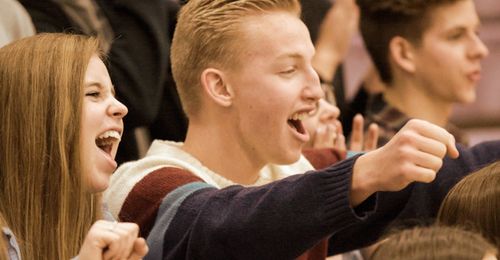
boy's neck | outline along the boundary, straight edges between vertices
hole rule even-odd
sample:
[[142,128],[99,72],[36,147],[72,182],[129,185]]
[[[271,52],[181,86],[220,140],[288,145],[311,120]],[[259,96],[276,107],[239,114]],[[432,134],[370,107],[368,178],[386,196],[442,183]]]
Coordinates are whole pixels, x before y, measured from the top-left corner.
[[246,185],[250,185],[255,183],[259,177],[260,171],[266,164],[256,162],[254,158],[245,153],[241,148],[239,143],[229,131],[222,131],[225,127],[220,124],[197,124],[190,121],[184,145],[182,149],[198,159],[203,165],[221,176],[238,184]]
[[415,84],[408,82],[399,82],[387,87],[384,93],[384,99],[390,106],[394,107],[409,117],[414,118],[422,119],[443,127],[448,123],[452,110],[453,103],[445,102],[423,91],[422,88]]

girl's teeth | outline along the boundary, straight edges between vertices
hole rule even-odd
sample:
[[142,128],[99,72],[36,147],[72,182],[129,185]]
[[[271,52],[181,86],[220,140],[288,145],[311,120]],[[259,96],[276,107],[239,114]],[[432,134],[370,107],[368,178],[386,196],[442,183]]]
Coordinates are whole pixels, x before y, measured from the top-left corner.
[[111,137],[116,139],[118,140],[122,139],[121,138],[120,134],[116,131],[112,130],[110,130],[105,132],[99,136],[98,135],[98,139],[102,139]]

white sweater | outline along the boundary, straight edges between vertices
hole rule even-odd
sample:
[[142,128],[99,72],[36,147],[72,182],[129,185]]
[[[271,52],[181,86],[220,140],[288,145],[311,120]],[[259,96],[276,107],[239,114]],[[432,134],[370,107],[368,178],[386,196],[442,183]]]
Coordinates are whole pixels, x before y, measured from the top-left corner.
[[[136,183],[150,173],[161,168],[168,167],[175,167],[187,170],[193,173],[207,183],[218,188],[223,188],[237,184],[212,171],[206,167],[198,160],[180,148],[184,143],[156,140],[152,144],[145,157],[137,161],[129,162],[122,165],[118,168],[111,178],[110,186],[104,194],[104,200],[107,204],[112,215],[117,219],[122,206],[126,198]],[[301,156],[297,162],[289,165],[278,165],[270,164],[266,166],[260,171],[260,175],[256,182],[247,186],[257,186],[267,184],[273,181],[285,178],[292,175],[307,172],[305,171],[313,170],[313,166],[309,163],[305,157]]]

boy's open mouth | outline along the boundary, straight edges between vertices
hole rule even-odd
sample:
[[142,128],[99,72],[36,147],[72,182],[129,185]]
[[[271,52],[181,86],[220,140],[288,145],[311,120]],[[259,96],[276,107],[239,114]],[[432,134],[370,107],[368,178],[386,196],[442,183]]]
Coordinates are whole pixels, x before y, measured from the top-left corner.
[[302,123],[302,120],[306,118],[309,115],[305,112],[300,112],[302,113],[297,113],[291,116],[287,121],[288,125],[294,129],[297,132],[302,135],[306,134],[305,128],[304,127]]

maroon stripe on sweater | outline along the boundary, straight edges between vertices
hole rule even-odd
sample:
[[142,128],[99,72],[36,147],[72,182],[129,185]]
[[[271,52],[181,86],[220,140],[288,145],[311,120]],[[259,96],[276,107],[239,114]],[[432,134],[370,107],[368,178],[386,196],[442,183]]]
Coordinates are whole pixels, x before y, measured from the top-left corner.
[[147,237],[153,226],[161,203],[165,196],[172,191],[186,184],[194,182],[203,182],[201,179],[190,172],[186,170],[172,167],[166,167],[153,171],[147,175],[137,183],[134,186],[130,193],[128,194],[120,211],[119,216],[120,221],[137,223],[140,228],[140,235],[143,237]]

